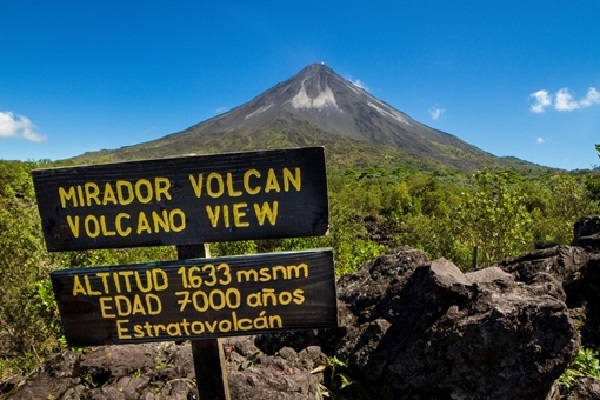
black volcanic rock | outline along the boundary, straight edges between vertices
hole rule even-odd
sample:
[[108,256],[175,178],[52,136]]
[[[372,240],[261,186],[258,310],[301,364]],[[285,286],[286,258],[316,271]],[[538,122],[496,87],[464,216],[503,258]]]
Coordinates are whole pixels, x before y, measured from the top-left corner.
[[[600,383],[590,378],[581,379],[570,395],[560,396],[555,382],[577,354],[580,339],[573,311],[568,305],[572,285],[581,280],[590,281],[591,285],[583,284],[580,288],[595,289],[599,280],[588,274],[599,270],[597,252],[584,254],[582,248],[562,247],[539,250],[475,272],[463,273],[447,259],[432,260],[421,250],[405,247],[392,249],[353,274],[345,275],[338,280],[339,328],[318,332],[296,332],[292,335],[265,335],[222,339],[226,356],[231,399],[321,399],[319,384],[345,371],[323,368],[333,355],[348,366],[349,377],[359,383],[357,387],[341,390],[331,398],[364,398],[449,399],[545,400],[598,398]],[[163,343],[101,347],[84,353],[68,352],[54,356],[28,377],[0,384],[0,398],[21,399],[158,399],[196,399],[193,377],[191,346]],[[364,396],[354,395],[353,390],[363,390]]]
[[[338,282],[339,300],[348,307],[341,307],[347,329],[337,350],[337,356],[352,365],[367,386],[378,393],[372,398],[383,398],[387,392],[398,398],[431,399],[546,399],[555,381],[570,363],[577,351],[579,337],[565,302],[566,297],[560,282],[548,273],[539,272],[527,283],[516,280],[514,275],[493,266],[472,273],[464,273],[446,259],[429,261],[424,253],[414,249],[401,248],[391,250],[383,256],[363,266],[357,273],[343,276]],[[349,312],[353,318],[344,315]]]
[[600,250],[600,216],[585,216],[575,223],[574,230],[574,236],[573,245],[595,250]]

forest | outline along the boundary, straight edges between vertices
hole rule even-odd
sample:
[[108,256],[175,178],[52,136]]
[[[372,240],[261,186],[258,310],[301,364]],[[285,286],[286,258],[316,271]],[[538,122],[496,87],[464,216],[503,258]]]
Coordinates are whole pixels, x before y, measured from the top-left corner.
[[[213,243],[210,247],[212,256],[270,252],[325,247],[334,248],[336,274],[340,275],[355,271],[365,263],[384,253],[388,246],[408,246],[424,250],[431,259],[446,257],[465,271],[511,256],[543,247],[571,244],[574,223],[583,216],[600,214],[600,174],[591,170],[567,172],[559,171],[528,175],[511,170],[493,171],[484,170],[474,173],[440,171],[426,172],[404,168],[372,167],[365,168],[331,168],[328,174],[330,226],[328,235],[320,237]],[[0,161],[0,381],[29,372],[48,355],[66,348],[49,275],[54,270],[76,267],[126,264],[175,259],[177,255],[174,247],[155,247],[50,253],[46,251],[31,176],[32,169],[55,166],[51,161]],[[600,157],[600,145],[595,146]]]

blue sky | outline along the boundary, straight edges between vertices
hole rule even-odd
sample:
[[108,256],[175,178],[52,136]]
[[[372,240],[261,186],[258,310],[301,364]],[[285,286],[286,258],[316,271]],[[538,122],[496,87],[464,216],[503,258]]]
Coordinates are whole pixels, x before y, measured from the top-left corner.
[[174,133],[248,101],[279,82],[287,79],[309,64],[323,61],[341,76],[367,88],[370,93],[422,123],[454,135],[495,155],[510,155],[546,166],[570,169],[600,165],[594,145],[600,143],[600,0],[526,0],[312,1],[79,1],[0,0],[0,159],[62,159],[90,151],[136,144]]

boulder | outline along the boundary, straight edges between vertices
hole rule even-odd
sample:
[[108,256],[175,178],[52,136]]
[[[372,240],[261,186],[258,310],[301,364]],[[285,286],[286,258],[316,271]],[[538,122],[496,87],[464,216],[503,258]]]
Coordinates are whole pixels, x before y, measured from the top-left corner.
[[547,273],[534,273],[526,283],[495,266],[472,273],[464,274],[448,260],[428,261],[425,254],[413,249],[396,249],[363,267],[357,274],[342,277],[339,282],[340,298],[355,317],[355,323],[341,340],[337,356],[348,361],[372,388],[376,388],[379,396],[390,393],[417,398],[466,399],[544,399],[555,381],[571,362],[578,348],[579,338],[565,302],[566,296],[559,281]]
[[587,216],[576,222],[574,226],[574,239],[572,243],[573,245],[596,251],[600,251],[600,216]]
[[[73,400],[85,399],[96,400],[156,400],[160,399],[191,400],[198,399],[190,344],[178,345],[168,342],[150,344],[95,347],[87,352],[77,352],[71,351],[56,355],[46,362],[11,393],[6,396],[12,400],[46,400],[50,399]],[[289,347],[283,348],[272,356],[262,355],[250,337],[238,337],[223,340],[227,361],[229,388],[232,399],[250,400],[321,399],[319,384],[323,379],[323,373],[314,373],[315,369],[320,370],[327,364],[327,356],[317,347],[309,347],[298,352]]]
[[[540,274],[549,274],[560,282],[566,294],[565,301],[572,316],[580,326],[581,338],[582,345],[593,348],[600,348],[600,251],[594,251],[588,246],[587,250],[581,247],[573,246],[556,246],[508,258],[492,265],[512,274],[519,281],[527,283]],[[585,221],[580,223],[583,227],[586,223]]]
[[56,355],[48,360],[21,385],[9,398],[17,400],[55,399],[68,400],[91,399],[97,400],[110,399],[124,400],[135,399],[151,399],[145,394],[153,394],[155,399],[163,398],[187,400],[194,390],[191,346],[176,346],[173,342],[152,344],[95,347],[90,352],[80,352],[70,351]]
[[568,396],[566,400],[600,400],[600,380],[596,379],[592,377],[587,377],[579,380],[577,384],[573,390]]
[[321,351],[319,347],[311,346],[298,352],[290,347],[283,347],[275,354],[271,356],[255,353],[246,356],[238,368],[229,372],[228,376],[231,399],[242,400],[275,400],[286,399],[303,400],[307,399],[318,400],[322,399],[319,383],[323,378],[322,373],[317,374],[312,372],[327,364],[327,357]]

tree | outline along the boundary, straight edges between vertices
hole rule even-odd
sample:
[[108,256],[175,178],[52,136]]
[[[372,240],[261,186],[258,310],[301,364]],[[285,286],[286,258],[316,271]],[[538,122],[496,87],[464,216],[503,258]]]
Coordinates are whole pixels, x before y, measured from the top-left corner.
[[60,328],[55,310],[43,303],[52,296],[46,296],[48,285],[44,283],[48,278],[48,273],[54,269],[55,257],[46,253],[41,230],[41,225],[35,200],[30,172],[39,164],[33,163],[11,162],[0,161],[0,280],[2,287],[0,291],[0,333],[3,339],[0,346],[5,346],[9,349],[0,348],[2,354],[12,353],[15,357],[7,361],[0,359],[0,378],[18,371],[26,371],[46,354],[58,348],[60,344],[57,339],[60,335]]
[[[586,181],[586,186],[591,198],[595,201],[600,201],[600,174],[592,174],[587,176]],[[596,144],[595,148],[598,153],[598,157],[600,158],[600,144]]]
[[485,171],[475,175],[477,189],[473,192],[464,192],[463,197],[463,203],[455,209],[452,218],[454,222],[454,235],[456,239],[456,251],[462,265],[466,265],[464,258],[471,254],[473,248],[478,247],[480,259],[483,264],[498,260],[508,256],[532,249],[533,235],[531,231],[532,220],[526,206],[526,196],[518,192],[513,185],[509,185],[509,178],[503,173],[491,174]]

